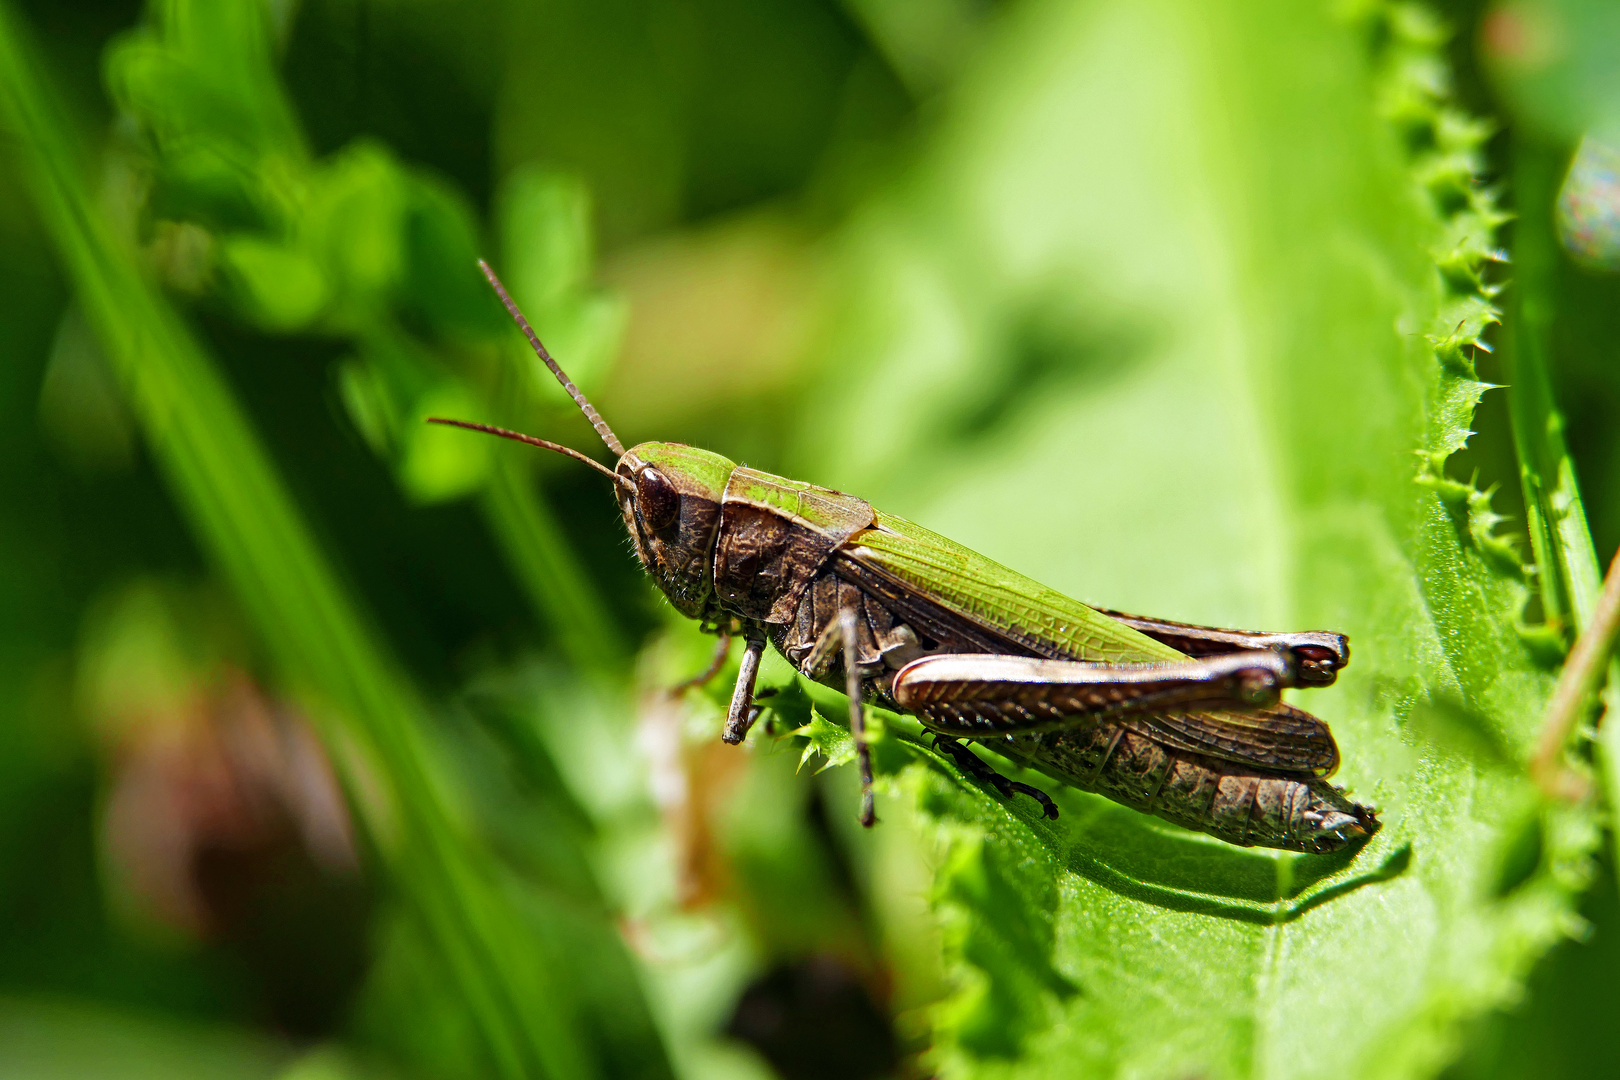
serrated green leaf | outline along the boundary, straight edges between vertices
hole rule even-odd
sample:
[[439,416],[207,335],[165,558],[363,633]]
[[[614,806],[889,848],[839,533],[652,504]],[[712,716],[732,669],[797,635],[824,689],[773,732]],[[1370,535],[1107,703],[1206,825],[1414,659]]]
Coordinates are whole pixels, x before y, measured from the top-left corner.
[[855,745],[853,737],[847,729],[831,722],[824,716],[819,707],[812,706],[810,723],[793,733],[808,740],[801,755],[799,765],[801,769],[818,755],[825,759],[816,772],[851,762],[855,759]]
[[[1420,8],[1366,4],[1352,20],[1323,5],[1115,2],[1027,5],[1010,18],[906,188],[852,227],[829,363],[796,472],[869,498],[1084,600],[1201,623],[1347,631],[1355,659],[1336,687],[1293,698],[1331,723],[1345,756],[1339,781],[1382,810],[1386,828],[1353,858],[1240,850],[1051,784],[1064,816],[1047,824],[941,767],[910,768],[907,785],[939,845],[936,899],[957,991],[934,1013],[934,1063],[941,1076],[1398,1077],[1431,1075],[1456,1052],[1462,1021],[1515,996],[1527,967],[1569,928],[1597,828],[1590,810],[1544,811],[1522,768],[1551,679],[1515,629],[1529,592],[1488,495],[1439,471],[1467,440],[1481,394],[1471,354],[1494,321],[1495,199],[1472,172],[1483,126],[1450,106],[1441,24]],[[1436,713],[1464,717],[1473,739],[1431,738]],[[1427,484],[1414,483],[1413,451],[1432,463]]]

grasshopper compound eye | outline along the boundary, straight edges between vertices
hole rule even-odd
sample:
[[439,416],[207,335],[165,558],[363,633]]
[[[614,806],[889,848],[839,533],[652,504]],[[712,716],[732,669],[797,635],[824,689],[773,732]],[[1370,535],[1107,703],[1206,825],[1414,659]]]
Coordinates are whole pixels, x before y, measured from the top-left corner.
[[646,467],[636,476],[636,497],[637,509],[645,527],[654,532],[664,529],[676,520],[680,506],[679,494],[667,478],[655,468]]

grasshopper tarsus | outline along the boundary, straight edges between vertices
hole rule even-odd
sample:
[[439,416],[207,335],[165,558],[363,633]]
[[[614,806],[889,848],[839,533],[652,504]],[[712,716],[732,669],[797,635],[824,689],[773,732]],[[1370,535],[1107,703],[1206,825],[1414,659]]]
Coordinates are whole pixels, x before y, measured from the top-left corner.
[[863,776],[863,790],[861,798],[861,808],[858,822],[865,828],[870,828],[876,825],[875,803],[874,794],[871,788],[869,776]]
[[1058,808],[1048,795],[1039,789],[1016,781],[1008,781],[1014,791],[1027,795],[1042,805],[1044,815],[1050,820],[1056,820],[1059,816]]
[[1005,798],[1011,799],[1014,794],[1023,794],[1033,799],[1041,805],[1044,816],[1055,821],[1059,816],[1058,807],[1046,793],[1035,787],[1012,780],[1002,775],[993,767],[983,761],[965,745],[957,740],[941,735],[936,735],[933,744],[936,749],[948,755],[963,771],[992,786]]

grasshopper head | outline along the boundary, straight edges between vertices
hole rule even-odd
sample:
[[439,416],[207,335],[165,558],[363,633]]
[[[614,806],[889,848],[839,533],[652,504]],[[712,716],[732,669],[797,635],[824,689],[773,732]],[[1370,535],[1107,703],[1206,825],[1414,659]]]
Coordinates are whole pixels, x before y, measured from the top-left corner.
[[678,611],[691,618],[702,618],[713,597],[713,547],[719,524],[722,497],[735,463],[719,455],[678,443],[644,442],[621,455],[616,473],[632,482],[619,484],[619,499],[625,522],[640,560]]

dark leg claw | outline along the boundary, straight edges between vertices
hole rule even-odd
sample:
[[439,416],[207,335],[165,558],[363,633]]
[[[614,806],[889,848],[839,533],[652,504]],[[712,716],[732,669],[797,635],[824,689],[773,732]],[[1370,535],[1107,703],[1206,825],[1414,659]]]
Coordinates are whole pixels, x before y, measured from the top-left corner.
[[1011,780],[1003,776],[958,740],[936,734],[933,744],[935,748],[949,755],[962,771],[984,782],[991,784],[1004,797],[1009,798],[1018,793],[1031,797],[1041,805],[1046,817],[1055,820],[1059,815],[1059,809],[1046,793],[1032,786]]

